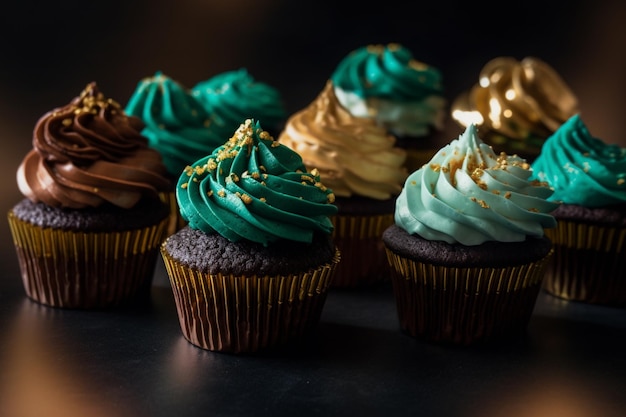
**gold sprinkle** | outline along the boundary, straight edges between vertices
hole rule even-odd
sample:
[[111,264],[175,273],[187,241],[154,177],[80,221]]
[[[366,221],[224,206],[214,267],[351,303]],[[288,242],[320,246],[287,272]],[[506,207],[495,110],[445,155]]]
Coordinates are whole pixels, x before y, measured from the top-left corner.
[[470,200],[478,204],[483,208],[489,208],[489,206],[484,200],[478,199],[475,197],[470,197]]
[[72,125],[72,119],[63,119],[62,124],[67,127]]
[[266,199],[263,197],[262,196],[259,200],[264,203],[266,202]]
[[617,181],[617,185],[620,186],[624,185],[626,182],[626,180],[623,178],[619,178]]
[[213,196],[213,190],[209,190],[207,193],[208,196],[211,197]]
[[181,183],[181,188],[186,189],[188,188],[188,183],[183,183],[182,185]]
[[93,191],[94,193],[98,193],[99,192],[99,188],[95,187],[94,187]]
[[330,203],[334,203],[335,201],[335,197],[334,193],[329,193],[327,196],[327,201]]
[[510,191],[506,191],[508,192],[505,192],[504,198],[509,199],[510,199],[512,195]]
[[226,194],[224,190],[220,190],[219,189],[218,194],[220,197],[225,197]]
[[246,194],[243,194],[239,196],[245,204],[251,204],[253,200],[250,196]]

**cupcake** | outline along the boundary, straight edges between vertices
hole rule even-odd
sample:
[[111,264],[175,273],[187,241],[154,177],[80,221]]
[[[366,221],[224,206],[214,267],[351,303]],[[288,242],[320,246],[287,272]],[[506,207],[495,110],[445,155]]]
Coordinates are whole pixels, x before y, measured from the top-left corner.
[[221,137],[229,137],[238,127],[243,119],[252,118],[262,121],[266,131],[275,137],[282,129],[287,117],[287,113],[282,96],[276,88],[268,84],[257,80],[244,68],[223,72],[196,84],[192,89],[192,95],[202,103],[208,113],[212,115],[214,125]]
[[84,309],[106,308],[137,300],[150,286],[160,246],[164,239],[168,218],[169,207],[159,198],[160,191],[169,188],[165,167],[158,152],[148,147],[147,139],[140,134],[143,124],[139,119],[125,114],[119,104],[103,95],[95,83],[91,83],[68,104],[44,114],[36,123],[33,134],[33,148],[25,157],[17,170],[17,183],[24,198],[8,211],[8,220],[15,245],[25,291],[28,297],[42,304],[54,307]]
[[408,177],[396,203],[394,224],[384,231],[383,238],[392,272],[392,283],[401,330],[414,337],[432,342],[467,345],[518,336],[525,330],[531,316],[541,285],[546,266],[552,254],[552,242],[544,235],[544,229],[556,226],[556,219],[550,214],[559,204],[547,200],[553,191],[544,183],[528,180],[532,173],[528,163],[517,156],[498,155],[478,137],[476,127],[470,124],[461,136],[444,147],[428,163]]
[[402,45],[396,43],[384,44],[368,45],[354,50],[341,60],[331,76],[337,98],[342,105],[354,116],[374,119],[379,125],[384,127],[398,139],[398,145],[407,151],[406,165],[410,173],[429,160],[439,148],[446,115],[446,102],[441,74],[439,70],[415,59],[411,51]]
[[482,138],[493,146],[496,152],[505,152],[509,154],[516,154],[530,162],[537,157],[545,140],[562,124],[570,117],[578,112],[578,100],[570,88],[557,72],[550,65],[536,57],[527,57],[519,61],[512,57],[497,57],[486,63],[480,72],[478,83],[459,95],[454,101],[451,107],[451,116],[460,125],[465,127],[472,123],[480,126]]
[[305,166],[318,169],[325,183],[335,194],[338,213],[332,217],[334,227],[333,236],[342,256],[332,286],[350,288],[372,285],[388,279],[389,269],[381,239],[383,230],[393,223],[394,202],[408,173],[404,166],[406,152],[395,145],[395,138],[372,119],[355,117],[339,104],[330,80],[318,96],[306,107],[290,116],[283,131],[279,137],[279,142],[291,148],[302,156]]
[[217,147],[223,144],[223,138],[214,128],[215,122],[200,103],[194,98],[190,90],[178,82],[158,71],[155,75],[141,80],[132,94],[125,108],[127,114],[140,118],[145,125],[141,133],[148,138],[149,146],[161,153],[172,187],[161,196],[170,206],[170,222],[168,226],[168,236],[185,224],[177,209],[174,187],[180,173],[191,160],[198,159],[210,153]]
[[194,345],[207,350],[230,353],[247,353],[300,343],[309,335],[318,323],[340,254],[332,240],[332,223],[328,217],[336,213],[332,191],[321,183],[319,174],[315,170],[307,171],[299,155],[276,141],[253,120],[247,119],[224,145],[184,169],[177,184],[177,198],[181,213],[188,224],[165,240],[161,250],[173,292],[183,336]]
[[600,139],[592,136],[580,116],[576,114],[566,121],[544,144],[541,153],[532,165],[535,178],[546,182],[555,189],[550,199],[562,203],[553,213],[558,222],[557,227],[545,232],[553,242],[555,254],[548,268],[544,282],[544,290],[563,299],[605,305],[626,305],[626,148],[607,144]]

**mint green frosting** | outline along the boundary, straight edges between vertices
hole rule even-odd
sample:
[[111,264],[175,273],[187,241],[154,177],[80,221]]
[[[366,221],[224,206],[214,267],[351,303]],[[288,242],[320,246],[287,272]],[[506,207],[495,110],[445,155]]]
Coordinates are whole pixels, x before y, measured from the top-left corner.
[[428,134],[430,128],[443,129],[446,102],[441,73],[438,69],[416,60],[409,49],[399,44],[392,43],[385,45],[369,45],[356,49],[341,60],[331,76],[339,102],[357,117],[372,117],[395,134],[404,135],[423,136]]
[[579,113],[571,117],[554,132],[544,143],[540,154],[532,165],[535,178],[548,183],[554,188],[554,193],[549,199],[569,204],[578,205],[588,207],[596,207],[622,203],[626,203],[626,148],[622,148],[617,145],[604,143],[601,139],[593,137],[579,115]]
[[287,113],[281,95],[277,89],[265,83],[255,80],[246,69],[242,69],[224,72],[197,84],[191,89],[193,96],[203,104],[208,113],[212,115],[220,133],[224,135],[230,135],[238,127],[242,120],[253,118],[262,122],[264,126],[274,129],[279,129],[286,119]]
[[125,113],[138,117],[144,122],[145,126],[141,132],[148,139],[150,147],[159,151],[163,158],[164,164],[171,175],[178,176],[189,162],[211,153],[215,148],[223,144],[224,140],[220,134],[212,128],[211,118],[202,105],[194,98],[189,90],[158,70],[154,76],[145,78],[138,83],[125,108]]
[[544,228],[556,227],[556,219],[550,213],[560,204],[546,200],[553,192],[546,183],[530,180],[531,174],[530,165],[519,156],[498,155],[478,137],[476,127],[472,123],[463,134],[437,152],[429,162],[409,176],[396,202],[395,219],[396,224],[411,234],[417,234],[426,239],[466,245],[478,245],[487,241],[512,242],[525,240],[527,236],[540,237],[544,235]]
[[181,214],[190,227],[209,233],[217,232],[231,241],[247,240],[265,245],[279,239],[285,239],[302,242],[311,242],[314,233],[319,232],[330,234],[333,229],[329,216],[336,214],[337,209],[332,191],[323,185],[316,170],[307,171],[299,154],[279,143],[270,135],[262,129],[259,122],[248,118],[235,132],[229,140],[209,155],[197,160],[182,173],[177,184],[176,194]]

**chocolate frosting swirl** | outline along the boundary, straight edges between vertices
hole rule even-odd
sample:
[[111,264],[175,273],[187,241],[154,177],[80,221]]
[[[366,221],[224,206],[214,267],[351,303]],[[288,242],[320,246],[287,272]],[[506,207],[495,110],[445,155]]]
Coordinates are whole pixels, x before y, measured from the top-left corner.
[[33,134],[33,148],[24,158],[17,171],[17,181],[20,191],[33,202],[41,202],[54,207],[80,208],[95,207],[108,203],[124,208],[131,208],[144,196],[158,197],[158,193],[168,188],[169,182],[165,176],[166,171],[159,153],[149,148],[147,139],[139,133],[144,125],[140,119],[127,115],[116,101],[103,97],[96,84],[92,82],[75,98],[68,104],[46,113],[37,121]]

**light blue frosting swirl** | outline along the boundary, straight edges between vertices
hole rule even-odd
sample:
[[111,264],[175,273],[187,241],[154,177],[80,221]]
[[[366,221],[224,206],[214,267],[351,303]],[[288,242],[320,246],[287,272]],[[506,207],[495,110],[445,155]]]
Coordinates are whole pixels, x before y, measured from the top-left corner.
[[553,191],[544,183],[529,180],[532,173],[529,164],[518,156],[498,155],[478,137],[475,125],[470,125],[461,136],[444,147],[426,164],[407,178],[403,189],[396,201],[395,223],[411,234],[417,234],[426,239],[442,241],[470,246],[490,241],[509,242],[524,241],[527,236],[540,237],[544,235],[544,228],[556,227],[556,219],[549,213],[558,207],[558,203],[546,201]]

